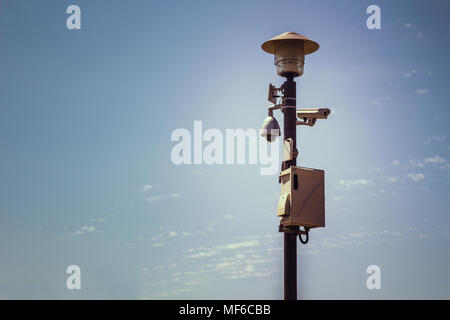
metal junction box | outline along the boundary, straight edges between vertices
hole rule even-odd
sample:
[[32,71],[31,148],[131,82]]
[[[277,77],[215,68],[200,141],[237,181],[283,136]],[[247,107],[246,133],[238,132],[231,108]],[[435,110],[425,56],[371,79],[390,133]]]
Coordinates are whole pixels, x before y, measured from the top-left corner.
[[325,226],[325,207],[324,184],[324,171],[322,170],[292,166],[281,172],[280,176],[281,188],[281,194],[278,206],[277,215],[281,217],[281,224],[285,226],[302,226],[312,228]]

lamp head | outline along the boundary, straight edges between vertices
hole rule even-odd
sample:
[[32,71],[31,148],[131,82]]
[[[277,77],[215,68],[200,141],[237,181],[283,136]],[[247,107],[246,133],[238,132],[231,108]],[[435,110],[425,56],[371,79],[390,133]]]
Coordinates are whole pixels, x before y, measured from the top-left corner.
[[297,77],[303,74],[305,56],[318,50],[319,48],[319,44],[312,40],[304,36],[294,32],[287,32],[280,35],[276,36],[262,44],[262,49],[269,53],[274,54],[274,63],[276,66],[278,75],[285,77]]

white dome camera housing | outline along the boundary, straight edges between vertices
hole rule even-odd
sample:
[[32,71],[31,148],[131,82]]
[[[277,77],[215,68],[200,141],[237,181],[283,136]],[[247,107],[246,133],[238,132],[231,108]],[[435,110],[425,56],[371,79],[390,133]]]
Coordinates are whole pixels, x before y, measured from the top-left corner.
[[265,118],[265,119],[262,126],[262,132],[261,136],[265,137],[268,142],[272,142],[276,140],[280,135],[280,128],[278,123],[276,119],[272,116],[269,116]]

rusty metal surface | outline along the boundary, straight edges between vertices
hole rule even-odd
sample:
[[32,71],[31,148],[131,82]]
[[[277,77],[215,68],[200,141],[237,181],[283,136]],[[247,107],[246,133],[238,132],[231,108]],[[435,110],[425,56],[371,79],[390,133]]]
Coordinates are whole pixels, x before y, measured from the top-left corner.
[[268,53],[275,54],[276,44],[277,41],[292,40],[304,41],[304,54],[307,55],[317,51],[320,47],[318,43],[312,40],[307,37],[294,32],[286,32],[276,36],[267,41],[262,44],[261,48]]

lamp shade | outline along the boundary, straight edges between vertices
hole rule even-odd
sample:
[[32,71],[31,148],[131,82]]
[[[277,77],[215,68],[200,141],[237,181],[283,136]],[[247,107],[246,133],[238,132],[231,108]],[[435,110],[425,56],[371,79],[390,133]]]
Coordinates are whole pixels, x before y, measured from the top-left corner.
[[315,52],[319,48],[319,44],[312,40],[304,36],[294,32],[287,32],[280,35],[276,36],[262,44],[262,49],[267,52],[275,55],[274,62],[277,68],[277,73],[281,76],[285,76],[289,74],[295,76],[301,76],[303,73],[305,55]]

